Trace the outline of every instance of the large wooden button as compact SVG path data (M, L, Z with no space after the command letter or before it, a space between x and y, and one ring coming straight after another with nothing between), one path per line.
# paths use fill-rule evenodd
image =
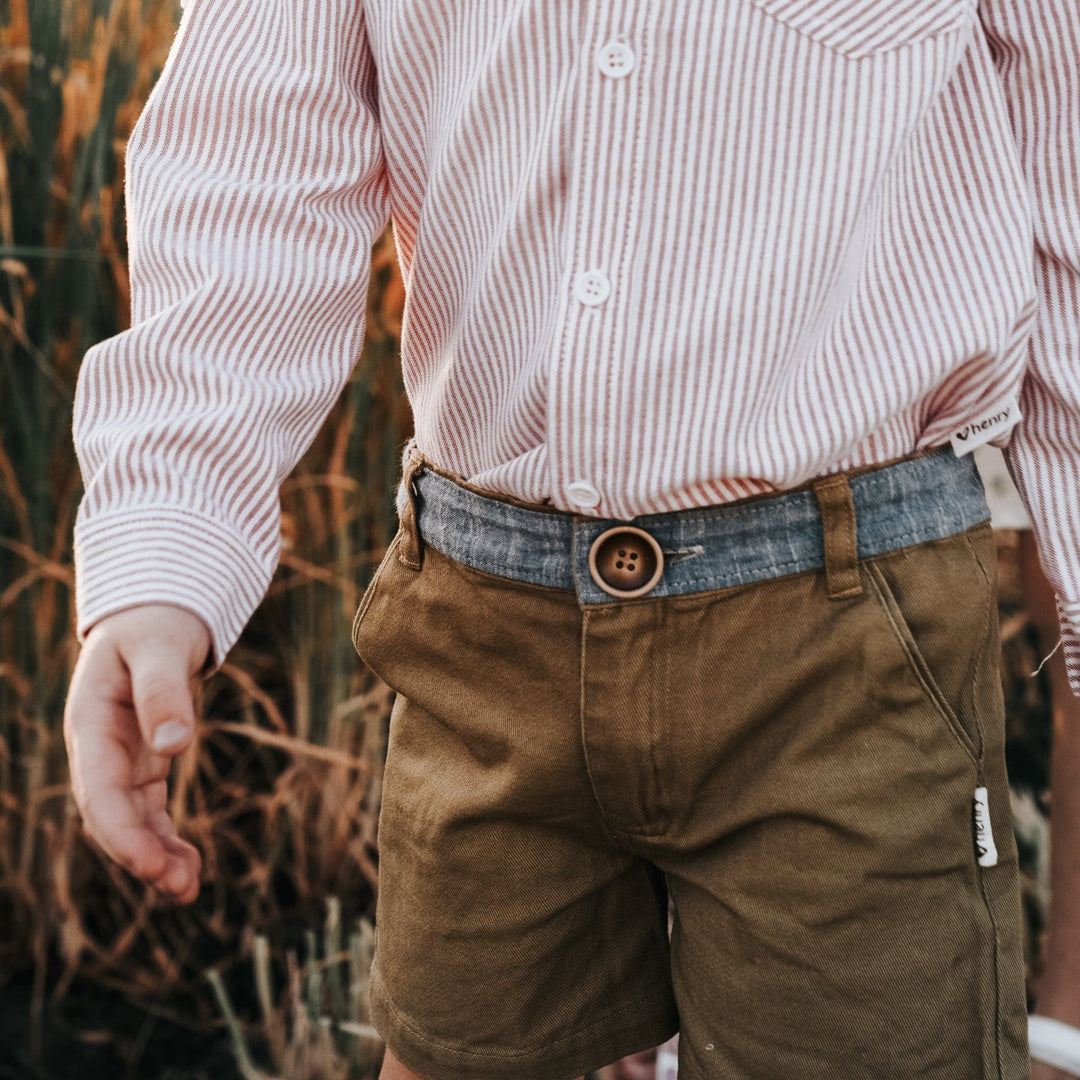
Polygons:
M640 596L650 591L660 579L663 568L663 552L657 540L644 530L635 526L622 525L610 528L598 535L591 545L589 553L589 567L592 578L601 589L614 596L625 598Z

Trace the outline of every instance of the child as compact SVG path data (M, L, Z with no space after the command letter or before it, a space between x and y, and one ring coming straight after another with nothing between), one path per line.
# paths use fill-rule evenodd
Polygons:
M76 392L74 436L87 486L74 529L80 654L65 719L75 793L89 834L141 878L187 902L196 896L200 862L165 814L167 765L194 727L188 681L216 671L270 582L279 546L278 490L348 378L362 346L370 246L391 219L407 292L400 350L417 435L403 449L398 532L355 614L353 645L396 692L383 792L372 1014L389 1047L382 1077L568 1079L678 1034L682 1075L747 1080L812 1077L1021 1080L1028 1072L1019 900L1004 761L992 530L970 448L991 441L1010 455L1058 601L1073 692L1080 690L1080 179L1080 7L1049 0L735 0L727 4L514 0L187 0L177 40L127 146L133 326L87 351Z

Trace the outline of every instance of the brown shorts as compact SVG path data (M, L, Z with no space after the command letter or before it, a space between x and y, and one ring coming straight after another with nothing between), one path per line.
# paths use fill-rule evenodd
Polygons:
M380 883L371 1004L375 1024L398 1059L425 1079L568 1080L680 1032L680 1080L1020 1080L1029 1076L1019 890L1005 766L994 541L974 465L947 449L698 512L652 515L605 553L608 579L627 585L658 537L663 572L652 589L629 598L604 591L587 558L599 533L617 524L481 493L414 453L401 489L408 492L399 529L356 611L352 638L360 658L397 692L392 714L379 829Z

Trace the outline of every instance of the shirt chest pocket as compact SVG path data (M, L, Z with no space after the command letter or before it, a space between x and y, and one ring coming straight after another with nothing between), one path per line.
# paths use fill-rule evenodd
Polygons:
M779 22L808 38L849 58L860 59L929 40L963 28L974 15L976 0L748 0L755 6Z

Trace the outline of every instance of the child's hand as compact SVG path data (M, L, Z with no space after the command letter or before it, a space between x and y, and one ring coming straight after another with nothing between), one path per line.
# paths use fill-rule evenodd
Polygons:
M87 634L71 680L63 727L75 800L83 819L84 831L107 855L145 883L187 904L198 896L201 858L195 846L180 839L166 809L167 779L172 757L190 745L195 725L193 694L210 647L210 634L203 620L185 609L164 603L131 607L98 621Z

